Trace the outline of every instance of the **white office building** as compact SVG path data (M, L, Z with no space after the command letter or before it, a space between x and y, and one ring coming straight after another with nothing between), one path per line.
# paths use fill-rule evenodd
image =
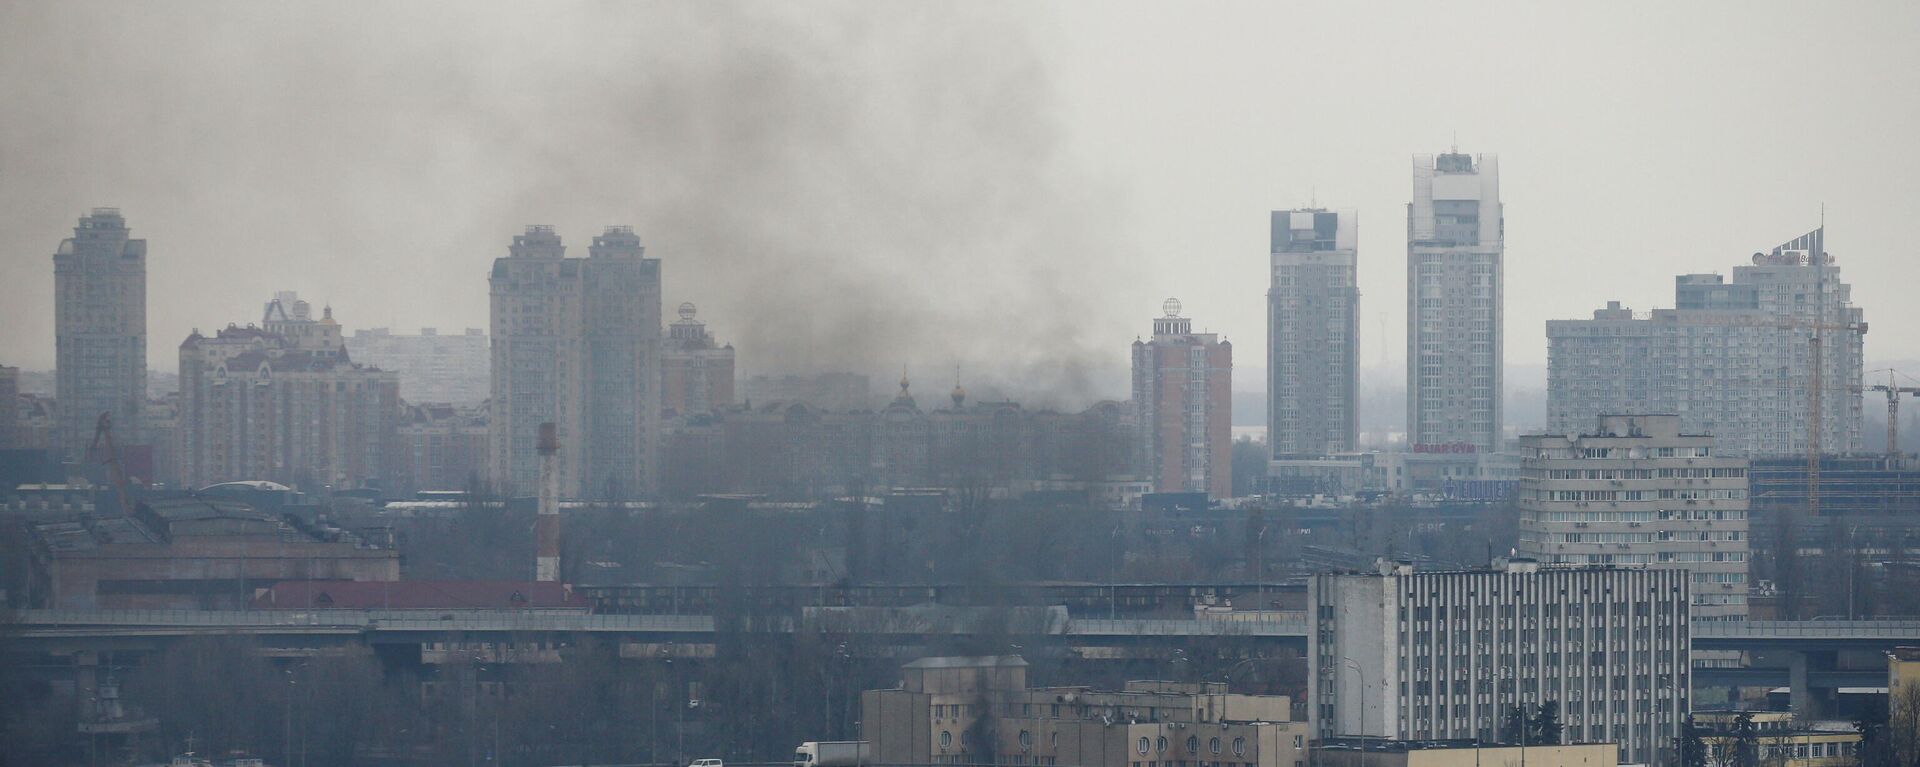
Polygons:
M1613 742L1619 746L1619 762L1669 767L1671 757L1662 751L1671 744L1689 707L1689 580L1685 572L1644 568L1542 565L1528 560L1511 560L1482 571L1417 572L1409 565L1382 564L1378 573L1315 575L1309 584L1314 621L1309 658L1309 715L1317 738L1360 736L1398 740L1495 739L1509 709L1558 703L1564 742Z
M1408 442L1418 451L1499 451L1502 438L1502 347L1504 226L1497 159L1490 155L1469 155L1456 152L1415 157L1412 197L1408 210Z

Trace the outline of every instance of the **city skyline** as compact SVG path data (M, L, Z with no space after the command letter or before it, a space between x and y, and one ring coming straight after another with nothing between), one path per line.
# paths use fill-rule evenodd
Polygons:
M1277 67L1250 68L1243 61L1268 47L1196 16L1199 24L1168 25L1151 9L1082 20L1070 10L988 12L967 21L955 43L968 52L1002 55L1040 77L1013 97L1035 114L1016 118L975 99L1011 66L982 64L947 111L912 112L921 121L1005 120L995 125L1031 140L1012 145L988 141L978 169L948 161L968 135L938 132L921 167L926 180L879 199L866 192L847 192L877 176L823 177L782 149L840 157L843 141L805 142L815 128L753 139L749 152L773 152L764 185L737 178L747 208L801 196L838 202L799 218L779 216L747 238L715 238L729 222L688 217L689 206L713 201L685 179L727 163L643 122L645 141L629 142L603 130L633 121L576 89L557 87L542 106L565 107L594 141L556 146L518 131L520 107L492 89L446 105L400 100L403 94L314 64L343 49L378 65L427 43L385 36L421 34L404 11L390 33L323 23L289 41L284 31L178 61L103 45L103 59L0 82L25 112L87 117L122 101L149 106L156 97L217 113L246 101L255 122L274 126L298 110L267 97L266 83L315 82L329 99L366 97L395 109L360 149L330 141L286 152L287 135L261 130L242 137L198 118L152 132L71 138L0 129L0 152L18 159L16 182L0 193L0 298L21 311L0 335L0 359L28 370L52 367L50 280L42 265L47 242L58 240L61 222L92 206L120 205L153 244L150 347L250 310L253 297L290 285L373 327L481 327L486 305L476 285L501 240L527 221L587 232L608 220L632 221L664 253L685 254L665 301L695 301L740 351L745 374L844 369L887 379L903 362L920 371L960 366L982 385L1042 369L1033 388L1082 402L1125 393L1125 358L1110 352L1137 335L1130 318L1166 294L1206 307L1210 331L1254 342L1264 327L1264 298L1237 285L1253 277L1265 211L1336 201L1372 221L1397 220L1407 200L1405 160L1456 135L1463 146L1501 153L1507 197L1510 289L1505 324L1507 362L1545 365L1543 322L1618 299L1638 308L1665 305L1663 288L1638 275L1650 269L1683 273L1723 268L1751 250L1810 229L1827 202L1831 248L1861 286L1854 300L1878 313L1885 334L1868 340L1870 361L1914 356L1906 329L1920 323L1892 287L1908 279L1896 212L1912 208L1914 174L1887 126L1914 123L1915 104L1870 97L1920 67L1884 66L1917 55L1893 44L1913 10L1840 18L1803 9L1755 8L1727 22L1747 35L1669 45L1677 32L1631 28L1577 9L1537 11L1486 31L1519 55L1545 57L1557 79L1510 71L1476 55L1431 60L1431 79L1469 79L1482 86L1445 97L1406 93L1400 67L1357 66L1391 59L1422 28L1458 34L1475 21L1414 11L1368 22L1377 35L1349 54L1315 44L1288 52ZM1357 126L1345 117L1301 124L1262 108L1223 120L1219 90L1185 87L1207 76L1234 87L1281 87L1267 72L1347 65L1351 97L1370 109L1416 110L1430 119ZM1832 89L1822 91L1829 112L1853 116L1812 137L1765 117L1779 100L1811 83L1792 63L1754 55L1745 40L1812 39ZM1364 368L1404 346L1402 264L1392 249L1360 266ZM893 95L918 83L894 63L925 63L912 49L933 34L914 18L880 14L904 42L833 60L853 80ZM190 20L117 10L110 19L91 7L16 11L20 29L89 23L110 40L154 28L192 40ZM1003 179L1028 179L1046 193L956 208L951 223L877 229L866 223L833 238L848 206L878 204L890 219L920 221L955 195L991 199ZM626 156L658 190L600 182L570 189L553 184L588 159ZM862 100L833 115L852 135L899 153L903 133L878 115L894 103ZM523 65L511 81L542 87L605 71L569 54ZM1167 43L1196 54L1117 63L1109 54L1160 25L1184 30ZM442 34L485 40L517 27L508 11L456 21ZM1595 226L1586 216L1601 197L1630 200L1631 227ZM670 16L647 34L711 36L711 25L736 19ZM1208 119L1113 120L1121 104L1161 99L1169 113ZM1045 346L1006 361L987 339L1024 331L1046 338ZM148 69L156 87L131 93L110 76L122 66ZM231 171L213 175L172 159L184 151L206 152ZM1573 60L1573 53L1622 49L1627 69ZM1528 36L1528 24L1587 25L1593 34ZM690 108L698 122L733 117L733 102ZM1131 145L1169 146L1173 162L1134 158ZM739 296L786 284L787 294L757 308ZM212 297L190 287L215 273L234 285ZM403 77L408 100L447 71ZM774 115L807 112L818 93L798 93ZM778 312L828 306L804 323L777 322ZM571 40L586 21L566 12L554 34ZM753 28L776 33L800 22L773 14ZM829 342L848 333L873 341L850 353ZM891 318L886 329L842 321L857 313ZM692 68L707 59L677 50L663 62ZM290 44L310 55L280 62L268 54ZM750 81L736 71L718 82L729 93ZM184 87L207 78L221 102ZM1171 128L1199 131L1190 143L1163 138ZM40 44L24 40L9 55L34 56ZM636 10L609 24L657 21ZM400 203L358 188L396 188ZM527 176L525 186L496 183L504 173ZM58 93L98 93L98 101L70 101ZM978 330L931 343L952 326ZM777 254L770 270L746 250ZM538 157L561 157L562 167L541 169ZM174 196L183 178L200 192Z

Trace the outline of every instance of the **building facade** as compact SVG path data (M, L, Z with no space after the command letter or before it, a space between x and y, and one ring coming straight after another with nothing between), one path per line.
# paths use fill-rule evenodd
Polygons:
M261 325L230 325L209 338L195 330L180 346L181 387L176 430L176 458L183 483L190 488L242 480L269 480L313 491L376 486L389 468L400 408L398 375L352 362L330 308L315 320L307 303L287 292L268 302Z
M1309 652L1309 713L1317 737L1360 736L1395 740L1494 739L1508 710L1554 702L1560 705L1563 741L1617 743L1619 762L1671 767L1666 753L1689 707L1689 580L1687 573L1669 570L1552 566L1514 559L1493 570L1421 573L1406 565L1383 564L1377 574L1315 574L1309 584L1314 623Z
M78 457L89 446L100 414L112 412L117 443L140 444L141 411L146 399L146 240L133 238L117 208L96 208L80 219L72 237L62 241L55 255L55 286L57 447L71 457Z
M1521 441L1523 467L1517 501L1519 513L1518 553L1545 563L1636 565L1689 571L1692 582L1693 616L1696 621L1746 621L1750 540L1747 459L1716 455L1712 436L1683 433L1678 415L1610 415L1597 418L1597 426L1563 435L1527 435Z
M19 368L0 365L0 449L14 449L24 447L19 423L18 404L19 389L18 384Z
M1491 155L1469 155L1456 152L1415 157L1412 198L1408 208L1407 335L1408 441L1416 451L1469 449L1496 453L1502 440L1504 222L1497 159Z
M397 373L400 377L401 396L409 402L423 403L432 402L472 406L484 401L490 394L489 376L490 352L485 330L470 327L460 334L440 334L436 328L426 327L416 335L392 333L387 327L359 330L347 339L348 351L360 362Z
M870 744L873 763L929 765L1075 765L1085 767L1139 767L1210 762L1227 767L1306 767L1310 736L1306 723L1290 721L1287 697L1228 693L1226 683L1134 681L1119 691L1100 691L1085 687L1028 687L1026 661L1014 656L924 658L904 665L899 689L865 691L861 699L861 737Z
M1353 211L1302 210L1275 211L1271 215L1271 269L1268 296L1268 441L1273 459L1320 457L1358 449L1359 325L1357 275L1357 214Z
M1861 400L1865 322L1831 256L1823 250L1824 230L1815 231L1754 257L1752 265L1735 266L1731 281L1718 274L1692 274L1676 277L1675 307L1638 318L1614 301L1587 320L1549 320L1548 424L1556 432L1583 428L1603 413L1658 412L1679 414L1686 432L1712 434L1721 452L1752 457L1805 455L1813 411L1815 358L1819 358L1819 452L1830 454L1857 452L1863 448Z
M644 248L631 227L613 226L595 238L587 258L567 258L560 237L548 226L533 226L514 238L509 256L496 260L490 273L492 354L490 477L502 492L528 495L538 487L540 463L536 448L540 423L555 422L560 443L560 492L567 497L630 497L652 493L660 437L661 273L659 260L645 257Z
M735 353L731 344L720 346L706 329L705 323L697 319L697 309L693 303L682 303L678 309L679 320L670 325L661 358L661 392L663 417L696 414L730 406L734 403Z
M1192 333L1191 320L1180 316L1180 303L1174 298L1163 303L1164 316L1155 319L1152 338L1132 344L1132 390L1136 415L1138 450L1137 465L1159 492L1204 492L1215 498L1231 497L1231 391L1232 345L1213 333Z
M412 492L435 490L466 490L485 477L487 470L488 441L490 432L488 414L484 406L462 406L445 403L408 404L397 430L396 468L389 472L397 491Z

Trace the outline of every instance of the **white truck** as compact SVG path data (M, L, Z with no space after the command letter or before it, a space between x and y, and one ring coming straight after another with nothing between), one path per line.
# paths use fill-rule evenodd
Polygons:
M871 762L870 744L865 741L809 741L799 745L794 756L793 767L864 767Z

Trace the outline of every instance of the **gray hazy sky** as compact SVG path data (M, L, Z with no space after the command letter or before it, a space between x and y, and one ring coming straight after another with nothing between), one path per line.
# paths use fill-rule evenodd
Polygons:
M1404 212L1412 154L1459 149L1500 154L1507 219L1507 356L1514 366L1545 364L1544 319L1580 317L1610 298L1642 310L1671 305L1674 273L1721 271L1815 226L1826 203L1829 244L1869 321L1868 361L1916 357L1915 211L1920 211L1920 3L1279 3L964 5L465 4L0 3L0 364L52 366L52 251L89 206L117 205L149 247L150 366L171 371L187 330L257 320L261 303L277 288L330 304L347 327L487 326L486 269L525 223L553 223L578 256L604 224L633 224L665 267L667 307L693 300L748 373L854 367L883 376L907 364L942 387L951 375L1074 399L1125 394L1127 349L1167 296L1180 296L1197 325L1228 334L1244 366L1263 366L1267 210L1311 204L1359 210L1364 360L1397 365L1404 348Z

